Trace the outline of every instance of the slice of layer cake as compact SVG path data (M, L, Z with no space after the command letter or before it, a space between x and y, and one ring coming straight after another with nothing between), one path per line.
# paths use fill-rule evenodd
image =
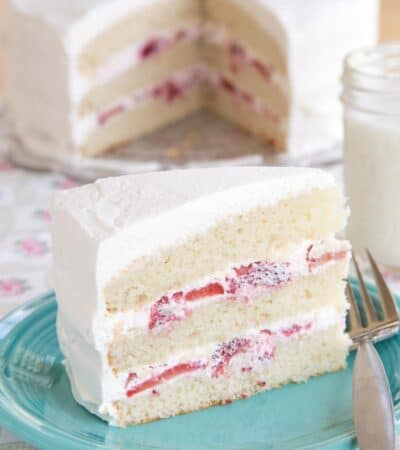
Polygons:
M98 155L122 143L142 136L202 109L211 110L267 142L275 150L296 153L319 150L340 139L342 127L338 95L343 56L351 49L374 44L377 39L379 0L215 0L11 0L6 34L7 68L6 98L12 125L17 136L30 151L43 155L64 157L75 154Z
M348 275L349 243L335 239L334 234L344 226L347 214L342 196L330 175L318 170L294 168L223 168L164 172L108 179L57 194L54 204L54 256L58 314L57 324L59 339L76 401L113 424L122 426L159 419L242 398L292 381L299 382L315 375L344 368L350 339L344 333L346 308L343 279Z

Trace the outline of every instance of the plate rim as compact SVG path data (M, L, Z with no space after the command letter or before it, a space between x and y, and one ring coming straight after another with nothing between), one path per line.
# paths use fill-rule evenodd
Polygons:
M42 446L53 449L52 445L57 445L58 450L71 450L71 448L78 450L98 449L103 450L110 449L107 445L99 445L95 443L86 443L65 432L61 429L50 426L48 422L44 421L40 421L40 431L27 420L23 419L25 410L16 403L14 403L20 410L21 415L7 409L7 399L13 397L9 397L0 390L0 424L3 428L22 439L30 444ZM33 314L50 307L57 307L54 290L50 290L43 294L35 297L14 309L0 319L0 344L15 327ZM297 447L298 450L309 450L319 448L327 448L333 445L339 445L344 444L346 440L350 446L355 437L354 425L350 431L345 431L335 436L329 437L319 442L317 448L315 443L306 444L301 447ZM400 402L395 407L396 422L398 426L400 422ZM375 284L367 282L367 287L369 291L376 295L377 291ZM358 281L352 277L348 277L353 288L358 289ZM159 447L155 447L151 445L146 445L140 448L148 450L161 450ZM398 306L400 303L400 296L392 292ZM262 443L253 442L248 444L260 446ZM173 448L164 447L162 450L173 450ZM0 369L4 364L0 359ZM60 443L60 438L64 441ZM66 438L70 442L65 442ZM290 444L289 440L286 444Z

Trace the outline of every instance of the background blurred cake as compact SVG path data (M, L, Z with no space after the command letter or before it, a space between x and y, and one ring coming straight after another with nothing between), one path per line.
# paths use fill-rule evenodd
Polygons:
M47 155L78 153L96 155L111 149L121 143L143 135L203 108L208 108L264 139L276 150L292 152L310 151L327 145L340 138L339 80L343 56L350 49L374 43L377 38L378 0L311 0L304 2L289 0L124 0L64 0L55 2L50 0L12 0L7 24L8 72L6 94L11 121L17 135L26 147L34 152Z

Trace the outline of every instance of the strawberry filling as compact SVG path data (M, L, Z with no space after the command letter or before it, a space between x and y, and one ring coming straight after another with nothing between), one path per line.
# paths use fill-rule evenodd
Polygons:
M233 358L240 354L246 355L241 367L239 369L241 373L249 373L253 371L259 363L263 363L274 358L277 343L283 339L292 339L297 336L311 333L314 324L311 320L301 324L295 323L290 326L273 331L268 329L263 329L254 337L238 337L234 338L229 341L219 344L207 359L203 361L191 361L177 364L164 370L156 375L150 377L140 382L136 372L129 373L126 383L126 394L128 398L150 389L153 395L159 396L160 392L155 387L176 377L201 370L207 370L210 377L217 378L223 376L227 376L227 371ZM264 386L263 381L259 386Z
M320 256L316 257L311 257L310 254L313 248L311 244L307 251L306 261L307 260L310 272L314 269L328 263L332 261L338 261L345 258L348 254L348 250L342 250L335 252L327 252Z
M159 38L154 38L150 39L143 45L139 51L139 55L142 60L147 59L153 56L161 51L168 46L168 44L166 40L158 37Z
M98 125L103 126L113 119L131 109L138 103L142 103L154 99L164 99L166 102L171 103L182 96L190 89L203 83L209 83L214 84L238 100L247 104L250 108L263 115L274 123L278 123L281 119L270 108L265 105L259 105L256 100L252 95L236 86L233 82L224 77L219 77L215 78L203 70L194 70L193 73L189 73L186 80L172 77L157 85L148 90L136 92L133 96L120 104L112 107L100 113L97 117L97 121ZM151 52L150 46L145 52Z
M127 388L126 393L127 397L130 397L143 391L154 388L156 386L171 379L180 375L190 373L205 368L204 364L198 361L197 362L181 363L167 369L159 374L148 379L141 383L130 386L132 380L130 374L126 384Z
M235 268L231 276L227 276L223 279L214 281L195 289L192 289L186 292L179 291L162 297L154 303L151 309L148 327L151 330L167 326L170 328L172 324L186 317L190 314L190 310L184 305L197 301L218 296L227 295L232 299L243 298L247 298L249 290L253 290L259 288L276 288L288 284L291 280L292 275L289 270L289 264L285 263L271 263L264 261L259 261L248 265Z
M258 60L253 60L252 63L253 67L259 72L262 77L263 77L268 81L270 80L271 76L271 71L269 67L262 63Z
M244 338L235 338L230 341L226 343L220 344L216 350L211 357L212 361L212 376L217 377L224 374L226 369L229 365L232 358L238 354L247 352L250 348L251 344L251 340Z
M122 114L125 110L124 106L122 105L118 105L110 109L99 115L98 120L99 125L104 125L112 118L117 115Z
M205 286L198 289L194 289L185 294L185 300L188 301L192 301L200 299L217 295L223 295L225 292L224 287L219 283L209 283L209 284Z
M179 291L164 295L151 306L148 326L150 330L170 329L176 323L188 317L191 313L190 304L208 298L224 296L229 300L248 300L251 295L261 289L277 289L289 284L295 275L289 262L274 263L266 261L257 261L252 263L233 268L231 272L223 278L216 279L202 286L185 291ZM327 252L317 257L311 257L311 251L315 245L310 245L307 250L305 259L310 273L316 268L333 261L344 259L348 253L348 249L336 251Z
M295 323L292 327L286 328L282 330L283 335L287 337L293 336L294 334L298 333L301 329L300 325L296 324Z
M167 102L171 102L183 94L185 87L184 85L179 85L179 83L173 80L169 80L163 84L154 88L153 93L153 97L159 97L164 98Z
M229 92L233 94L237 92L237 90L234 84L230 81L224 77L222 77L220 81L222 88Z

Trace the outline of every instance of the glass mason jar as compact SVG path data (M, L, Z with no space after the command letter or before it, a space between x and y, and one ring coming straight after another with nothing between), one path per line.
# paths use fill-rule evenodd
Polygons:
M344 106L344 170L346 190L351 210L347 234L356 250L369 248L379 262L400 269L400 42L394 42L370 48L357 50L349 54L345 60L344 66L342 99Z

